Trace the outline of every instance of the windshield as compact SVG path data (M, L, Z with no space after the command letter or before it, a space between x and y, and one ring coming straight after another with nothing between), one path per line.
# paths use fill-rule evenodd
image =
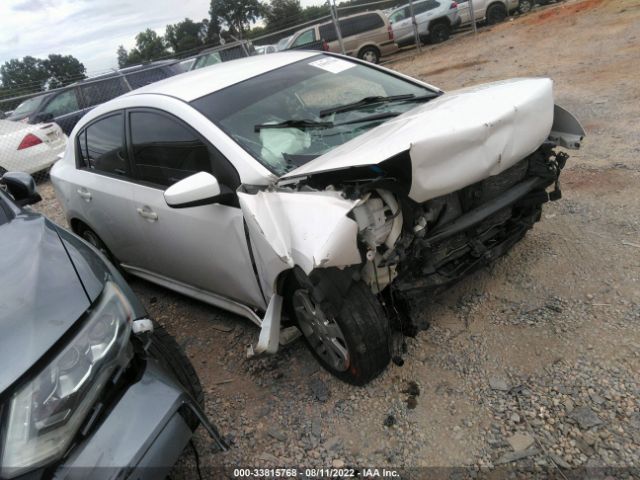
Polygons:
M224 131L255 158L273 172L281 175L326 153L377 126L392 117L413 108L421 101L428 101L439 93L377 69L347 60L325 55L318 55L255 77L195 100L191 104Z
M292 35L285 37L280 40L276 43L276 49L279 51L285 49L289 42L292 37Z
M12 113L8 118L10 120L19 120L26 117L30 116L34 111L36 111L46 96L47 95L42 95L35 97L31 98L21 103Z

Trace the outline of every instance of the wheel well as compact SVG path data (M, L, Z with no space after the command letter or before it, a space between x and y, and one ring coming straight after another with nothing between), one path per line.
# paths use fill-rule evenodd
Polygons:
M69 223L70 223L71 230L75 233L78 234L85 228L91 228L82 221L76 218L72 218Z
M448 26L452 25L449 19L445 17L442 17L431 21L429 25L430 27L433 25L440 24L444 24Z

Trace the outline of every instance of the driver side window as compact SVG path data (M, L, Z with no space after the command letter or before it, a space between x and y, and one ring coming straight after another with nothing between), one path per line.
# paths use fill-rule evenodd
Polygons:
M239 184L238 176L233 166L216 150L191 129L175 118L158 112L148 111L134 111L129 114L133 165L138 180L163 187L167 187L195 173L203 171L214 174L220 183L231 188L236 188Z

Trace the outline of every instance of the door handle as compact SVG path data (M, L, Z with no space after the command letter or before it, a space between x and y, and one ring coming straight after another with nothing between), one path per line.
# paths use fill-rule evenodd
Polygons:
M139 207L136 209L139 215L151 222L154 222L158 220L158 215L154 212L149 208L149 207L145 206L143 207Z
M82 188L78 188L77 191L78 195L82 198L87 202L90 202L92 198L92 196L90 192L85 188L81 187Z

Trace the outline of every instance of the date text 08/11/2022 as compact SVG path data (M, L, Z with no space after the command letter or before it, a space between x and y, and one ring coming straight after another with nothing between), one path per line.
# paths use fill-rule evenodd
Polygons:
M300 471L296 468L236 468L233 472L235 478L294 478L303 473L305 478L313 479L318 478L395 478L400 476L397 471L384 468L380 469L376 468L364 468L360 470L349 468L306 468Z

